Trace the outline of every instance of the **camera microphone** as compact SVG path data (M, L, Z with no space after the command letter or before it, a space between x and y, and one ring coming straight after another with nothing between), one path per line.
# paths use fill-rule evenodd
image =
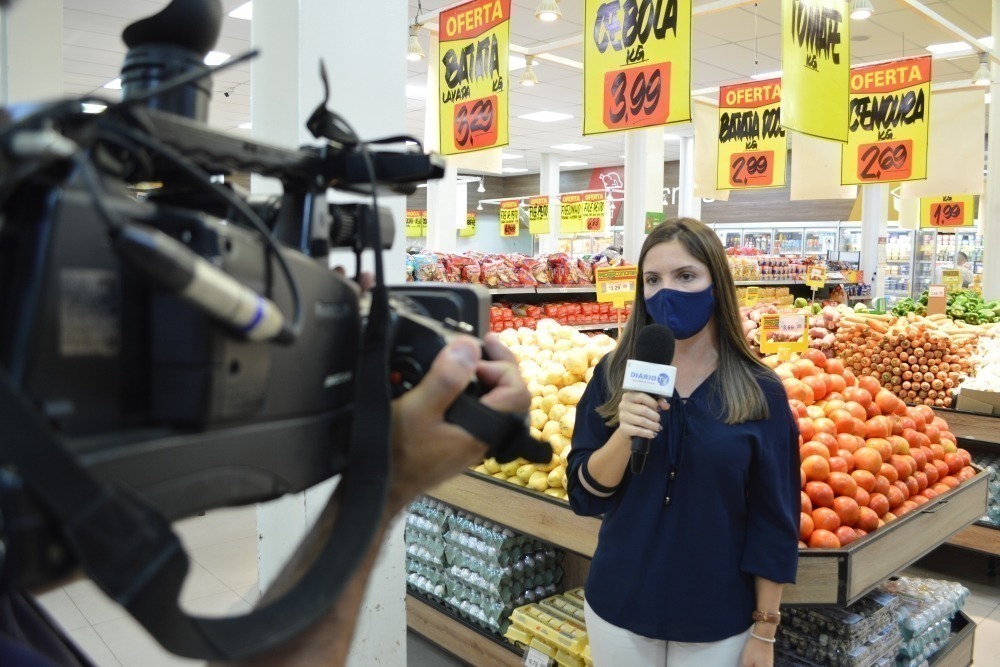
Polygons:
M627 361L623 387L626 391L644 392L656 398L662 397L668 398L673 395L677 369L670 365L675 349L675 336L669 327L658 324L650 324L641 329L638 335L635 358ZM634 475L642 473L650 446L650 439L636 436L632 440L631 470Z
M142 225L130 224L121 228L115 237L116 248L132 266L215 319L223 323L248 340L255 341L273 340L283 343L292 342L294 336L285 323L285 319L275 303L242 284L195 253L174 238L153 228Z

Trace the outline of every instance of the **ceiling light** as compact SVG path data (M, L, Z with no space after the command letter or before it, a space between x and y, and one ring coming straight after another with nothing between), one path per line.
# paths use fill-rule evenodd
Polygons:
M409 61L414 62L419 61L425 58L425 54L420 44L418 36L419 26L415 24L409 28L409 38L406 59Z
M537 85L539 81L533 69L533 56L530 55L525 57L526 65L520 79L520 85L529 87Z
M754 80L761 80L775 78L780 78L782 75L782 70L773 71L760 73L751 75L750 78Z
M482 211L483 209L482 203L481 199L478 203L476 211Z
M536 18L542 21L549 22L555 21L561 17L561 12L557 0L542 0L537 7L535 14Z
M501 155L502 160L511 160L522 159L525 157L519 154L507 153L503 152Z
M244 20L252 20L252 2L247 2L237 7L228 14L231 17Z
M874 11L872 4L870 0L853 0L850 18L856 20L864 20L869 18Z
M487 190L485 190L484 182L484 178L482 175L479 180L479 184L477 190L478 193L483 193Z
M237 129L246 130L251 130L252 128L252 122L244 122L237 126L239 128Z
M82 103L82 112L90 114L97 114L102 112L107 109L107 105L96 103Z
M979 57L979 66L973 78L973 84L977 86L988 86L992 83L990 69L988 63L988 54L982 52Z
M590 146L572 143L563 144L555 145L550 147L557 150L569 151L571 152L576 151L589 150L594 147Z
M102 87L106 89L117 90L122 90L122 83L121 78L117 78L110 81Z
M569 160L570 161L562 161L558 163L560 167L572 167L585 166L589 163L586 162Z
M512 71L524 68L526 65L526 57L514 54L510 54L508 60L509 71Z
M994 38L990 36L982 38L977 41L988 49L992 51L994 44Z
M540 111L527 114L522 114L517 117L520 119L535 121L544 123L572 119L573 115L558 112L544 111Z
M972 46L965 42L953 42L949 43L932 44L927 46L926 49L935 55L947 55L964 52L972 50Z
M216 66L225 62L231 58L231 55L223 52L215 51L211 51L204 57L204 64L208 66Z
M523 173L528 171L526 168L505 167L500 170L504 173Z

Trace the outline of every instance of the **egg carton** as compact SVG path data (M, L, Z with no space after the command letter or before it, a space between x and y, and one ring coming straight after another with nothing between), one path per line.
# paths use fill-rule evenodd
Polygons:
M815 634L781 626L777 638L776 649L786 656L793 656L801 661L789 664L814 664L826 667L870 667L876 665L893 665L903 638L894 622L880 632L869 637L861 643L852 643L828 634Z
M848 607L832 606L800 607L791 607L783 609L785 621L779 628L779 633L785 629L796 630L803 634L816 637L824 634L846 645L856 645L865 643L868 639L877 635L886 627L895 623L894 612L899 603L895 595L875 590Z
M564 553L553 549L537 551L531 554L526 554L512 564L502 566L452 544L446 544L445 549L445 559L448 565L456 565L463 568L467 568L477 573L487 582L492 585L511 585L514 581L542 577L546 579L545 585L561 580L562 572L561 563Z
M443 503L426 497L421 497L410 504L407 513L418 516L439 526L445 527L448 517L454 514L455 510Z
M416 545L428 551L433 557L441 560L444 562L446 546L446 542L443 536L434 536L407 526L404 530L404 542L407 546Z
M443 571L447 567L444 559L443 554L438 554L419 543L406 543L406 558L421 562L431 567L437 568Z
M969 589L959 583L936 579L901 576L883 583L880 588L898 597L900 603L894 614L905 640L917 637L940 622L950 624L956 613L960 611L970 594Z

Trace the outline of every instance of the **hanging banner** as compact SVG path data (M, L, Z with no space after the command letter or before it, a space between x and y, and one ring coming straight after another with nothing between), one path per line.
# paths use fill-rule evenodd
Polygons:
M606 194L602 192L584 194L581 212L583 231L588 232L601 232L605 230L606 210Z
M931 56L894 61L851 69L848 137L842 153L842 185L926 179L930 118Z
M466 225L459 230L459 237L473 237L476 233L476 222L477 224L476 214L468 213L466 217Z
M426 237L427 215L427 210L406 210L406 217L405 234L407 238Z
M444 156L508 145L509 32L510 0L473 0L440 13L440 60L438 64L440 148Z
M586 0L584 18L584 135L589 135L690 121L692 0L627 0L623 2L608 2L604 0Z
M578 233L583 231L582 210L582 196L579 194L563 194L560 199L560 232L565 234L568 233Z
M784 186L787 154L787 136L781 125L781 78L776 78L757 82L720 87L719 116L717 189L749 189Z
M546 234L550 232L549 221L549 196L529 197L529 233L534 235L537 234Z
M513 237L518 236L519 232L520 215L519 208L519 200L501 200L499 217L500 227L500 233L501 237Z
M781 119L784 127L808 135L843 142L848 141L848 102L850 66L849 3L845 0L782 0L782 78Z
M920 199L920 228L936 228L940 231L946 231L953 228L975 226L974 195L959 195Z

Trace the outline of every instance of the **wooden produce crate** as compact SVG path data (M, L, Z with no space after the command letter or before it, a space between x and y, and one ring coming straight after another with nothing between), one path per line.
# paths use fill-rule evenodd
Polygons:
M928 664L932 667L969 667L973 661L974 637L976 624L963 613L959 612L953 620L952 625L952 636L947 645L943 647L928 660Z
M987 474L980 471L974 478L926 503L915 510L842 549L809 549L800 551L797 584L784 586L782 604L827 604L850 605L877 585L928 553L950 537L983 515L987 499Z

